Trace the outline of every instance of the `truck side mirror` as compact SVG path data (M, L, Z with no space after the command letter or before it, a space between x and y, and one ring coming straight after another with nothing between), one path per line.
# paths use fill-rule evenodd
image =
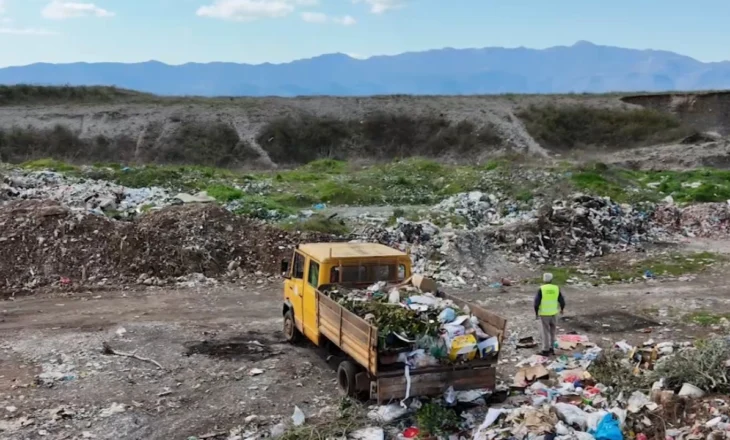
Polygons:
M289 262L286 260L282 260L281 263L281 270L282 274L285 278L289 278L290 277L289 270Z

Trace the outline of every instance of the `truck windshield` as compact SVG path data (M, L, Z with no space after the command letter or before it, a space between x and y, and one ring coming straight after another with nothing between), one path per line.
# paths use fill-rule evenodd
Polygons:
M405 281L405 265L401 264L362 264L360 265L351 265L332 267L330 274L330 283L372 283L380 281L395 282Z

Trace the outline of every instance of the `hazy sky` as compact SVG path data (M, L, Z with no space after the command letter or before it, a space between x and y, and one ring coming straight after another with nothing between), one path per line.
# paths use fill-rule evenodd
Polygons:
M92 4L81 0L0 0L0 66L21 65L36 62L112 61L133 62L153 59L177 65L189 61L282 62L335 52L364 56L449 47L522 46L536 48L573 44L578 40L587 40L595 43L641 49L649 48L671 50L705 61L730 60L730 0L342 0L94 0Z

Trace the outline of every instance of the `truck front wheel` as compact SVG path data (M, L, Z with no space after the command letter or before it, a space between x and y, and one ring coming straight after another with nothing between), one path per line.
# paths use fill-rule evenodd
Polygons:
M350 360L344 360L339 365L337 375L338 383L341 389L347 396L354 397L358 397L358 392L357 388L356 377L358 370L358 366Z
M295 343L301 340L301 334L297 328L294 319L291 309L284 314L284 334L287 341L291 343Z

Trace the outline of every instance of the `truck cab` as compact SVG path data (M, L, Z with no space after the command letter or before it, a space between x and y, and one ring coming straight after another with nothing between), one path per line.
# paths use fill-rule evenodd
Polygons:
M373 243L312 243L299 245L294 251L292 258L282 263L282 270L285 276L284 289L284 303L283 307L285 335L289 341L294 341L302 335L316 344L321 344L318 317L317 291L320 286L331 284L342 284L367 286L379 281L394 283L402 282L411 276L411 260L407 254L384 245Z

